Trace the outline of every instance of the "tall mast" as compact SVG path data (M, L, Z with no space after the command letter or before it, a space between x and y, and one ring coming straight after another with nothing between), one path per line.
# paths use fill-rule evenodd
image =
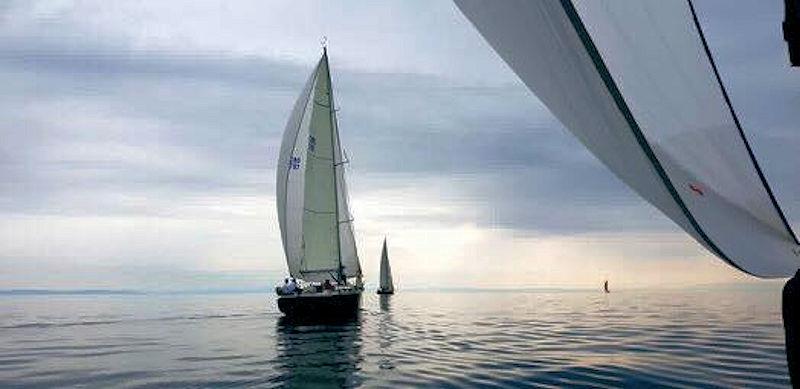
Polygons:
M323 56L326 63L327 81L331 120L332 126L331 136L333 173L335 205L334 209L335 219L336 239L339 282L346 283L346 278L343 270L341 254L341 238L339 212L338 186L336 155L336 146L338 139L338 127L335 112L335 107L332 86L332 82L330 74L330 66L328 61L327 50L326 46L323 46ZM333 135L335 131L337 134Z

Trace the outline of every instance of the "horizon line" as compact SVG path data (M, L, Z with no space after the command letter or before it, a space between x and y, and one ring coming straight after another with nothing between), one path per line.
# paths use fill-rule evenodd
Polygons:
M0 288L0 296L70 295L129 295L133 296L154 295L199 294L227 294L274 293L273 288L201 288L179 289L155 289L151 290L122 288L118 289L110 288ZM568 286L496 287L457 286L440 287L427 286L410 287L398 288L398 291L415 292L491 292L495 293L510 292L579 292L602 291L602 287ZM758 290L769 289L774 282L758 283L743 283L721 282L690 285L668 285L634 286L611 289L611 293L618 291L655 290L702 290L710 288L724 290L738 289L749 290ZM365 288L365 292L369 292L370 288Z

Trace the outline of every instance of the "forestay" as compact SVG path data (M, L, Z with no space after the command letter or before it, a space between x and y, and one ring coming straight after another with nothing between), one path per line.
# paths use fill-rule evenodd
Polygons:
M282 239L290 275L308 281L319 281L343 277L357 277L361 275L352 226L352 217L348 206L344 170L345 163L339 137L327 55L324 53L297 101L289 119L284 133L277 168L277 206Z
M714 254L742 271L762 277L791 276L800 265L800 245L775 200L746 140L719 77L690 1L636 0L538 1L516 0L497 1L455 0L457 5L496 51L560 121L618 177L660 210Z

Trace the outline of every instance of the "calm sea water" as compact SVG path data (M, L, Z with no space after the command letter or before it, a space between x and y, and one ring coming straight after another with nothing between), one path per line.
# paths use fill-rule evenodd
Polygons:
M779 306L779 289L764 291L622 291L606 295L596 292L434 292L405 291L386 299L365 292L360 318L349 323L303 326L283 322L272 296L264 294L174 295L0 296L0 387L80 386L85 387L245 386L286 387L387 387L410 386L443 387L635 387L639 386L710 387L788 387Z

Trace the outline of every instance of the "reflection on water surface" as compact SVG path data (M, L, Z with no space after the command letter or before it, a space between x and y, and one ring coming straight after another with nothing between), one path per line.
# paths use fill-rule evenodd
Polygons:
M390 297L365 293L360 315L352 320L321 323L294 323L282 317L269 294L145 296L0 296L0 386L52 386L79 385L98 387L124 384L128 386L302 386L313 384L323 387L384 386L585 386L787 387L779 302L781 290L620 291L608 295L598 292L436 292L404 291Z

